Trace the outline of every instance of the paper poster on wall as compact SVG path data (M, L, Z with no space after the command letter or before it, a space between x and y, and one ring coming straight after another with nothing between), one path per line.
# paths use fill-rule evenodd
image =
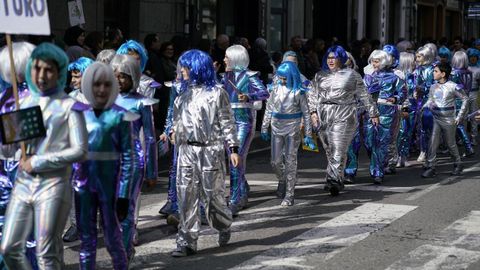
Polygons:
M80 0L69 0L68 3L70 26L74 26L78 25L85 24L85 20L84 15L82 1Z
M28 1L8 0L0 1L0 33L17 34L50 35L50 26L47 2L47 0L32 0Z

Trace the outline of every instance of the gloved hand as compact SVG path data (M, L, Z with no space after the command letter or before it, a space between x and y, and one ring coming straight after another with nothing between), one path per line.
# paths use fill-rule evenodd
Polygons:
M315 148L315 144L313 138L308 136L305 136L304 139L304 144L309 148L312 150L316 149Z
M121 222L126 219L127 215L128 215L129 201L128 199L122 198L118 198L117 200L116 207L117 217L120 222Z
M261 136L262 140L266 141L270 141L271 138L269 133L263 133L262 131Z

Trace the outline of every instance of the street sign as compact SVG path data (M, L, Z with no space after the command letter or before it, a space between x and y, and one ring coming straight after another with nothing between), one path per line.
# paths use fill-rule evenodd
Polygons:
M4 0L0 2L0 33L15 34L51 35L47 1L47 0Z

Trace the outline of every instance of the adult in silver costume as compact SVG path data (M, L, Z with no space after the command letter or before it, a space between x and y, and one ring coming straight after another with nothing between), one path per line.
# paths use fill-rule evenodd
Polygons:
M183 53L179 60L180 70L182 74L181 85L183 93L174 100L173 127L171 135L178 151L177 172L177 191L180 222L177 237L177 249L170 254L174 257L184 257L195 253L200 229L200 200L202 200L209 225L219 231L218 245L226 245L230 238L230 228L232 221L232 214L226 203L225 196L225 166L224 162L225 146L229 147L231 164L236 167L239 165L240 159L238 152L239 143L237 137L234 119L228 95L221 85L217 84L211 58L206 54L198 50L191 50Z
M348 59L346 52L341 46L334 46L329 48L323 60L323 67L321 71L316 74L312 84L312 89L308 93L308 101L313 127L317 132L327 156L328 161L325 190L329 191L333 196L338 195L343 188L344 170L348 148L353 138L357 123L357 101L360 100L366 107L371 120L376 125L378 125L378 111L370 96L367 92L365 86L359 73L345 66Z

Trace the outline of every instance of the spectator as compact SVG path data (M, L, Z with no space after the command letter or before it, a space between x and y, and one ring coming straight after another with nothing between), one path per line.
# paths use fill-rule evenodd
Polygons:
M217 68L217 73L224 73L225 71L225 66L224 62L225 54L226 49L230 46L230 41L228 36L224 34L219 34L221 35L218 35L214 46L212 55L212 59Z
M463 48L464 44L463 43L463 39L459 36L458 36L454 38L452 49L453 53L458 52L456 51L461 51L465 52L465 49Z
M85 30L78 26L74 26L67 29L64 36L64 41L67 46L66 53L69 59L69 62L75 62L78 58L83 57L87 57L93 59L95 58L91 53L83 48L85 41Z
M85 39L84 48L89 51L92 55L96 57L99 52L104 49L103 48L104 44L104 40L103 33L98 31L94 31L90 33L85 37Z
M269 73L273 73L273 67L270 63L270 57L266 50L267 43L265 39L261 38L257 38L254 43L253 47L249 51L250 65L247 67L251 70L260 72L260 78L264 84L267 84L269 80L268 75Z
M104 47L106 49L112 49L117 50L124 41L124 39L122 31L118 28L113 28L111 29L107 26Z
M304 74L305 72L306 67L305 64L305 59L302 51L303 47L302 41L301 37L297 35L291 38L290 49L296 53L297 54L298 66L301 73Z

